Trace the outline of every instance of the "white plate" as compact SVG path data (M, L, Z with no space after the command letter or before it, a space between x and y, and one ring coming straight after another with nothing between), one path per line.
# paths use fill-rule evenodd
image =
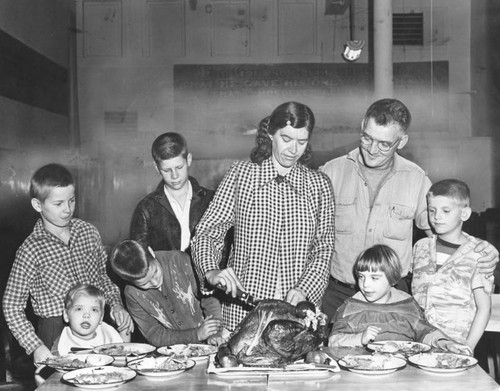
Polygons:
M450 353L423 353L409 357L410 362L423 370L439 373L454 373L464 371L474 366L479 362L476 358L469 356Z
M156 348L152 345L140 343L110 343L112 344L107 344L96 347L93 349L94 353L102 354L106 354L111 356L115 358L115 362L125 363L127 359L130 360L134 359L141 358L152 352L154 352Z
M400 354L407 357L412 355L421 353L429 351L431 348L429 345L417 342L409 341L400 341L397 340L393 341L381 341L368 344L367 346L370 350L381 353Z
M57 370L59 372L65 373L71 371L78 369L92 367L110 365L114 360L114 358L108 355L98 354L82 354L72 354L61 356L55 356L37 364L42 364Z
M67 373L63 375L62 379L67 382L77 387L91 389L99 389L119 386L120 385L132 379L136 376L136 372L127 368L121 368L105 366L106 367L96 367L79 369ZM108 375L109 381L106 381L102 378Z
M192 368L196 365L195 361L191 359L187 359L182 365L181 363L181 368L175 369L161 369L161 365L173 358L166 356L160 357L147 357L131 361L126 366L142 375L146 376L157 377L172 377L180 374L187 370Z
M373 355L348 355L339 360L339 365L352 372L367 375L383 375L392 373L406 366L406 361L402 358L380 354Z
M176 344L174 345L161 347L157 349L157 353L167 356L174 354L179 355L184 355L189 358L197 362L207 360L210 355L216 353L218 349L216 346L205 344Z
M269 376L269 378L274 380L283 379L287 380L292 379L322 379L327 378L337 372L341 370L333 359L332 365L326 366L320 368L313 364L307 364L301 363L288 365L287 367L283 368L253 367L246 367L242 366L225 368L216 366L215 361L215 355L211 355L209 358L209 362L207 372L223 378L243 378L265 376Z

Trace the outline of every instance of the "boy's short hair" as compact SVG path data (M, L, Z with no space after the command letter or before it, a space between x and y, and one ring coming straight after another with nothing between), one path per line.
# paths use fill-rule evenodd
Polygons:
M103 292L97 287L91 284L87 284L79 283L72 287L67 293L64 300L64 306L66 310L69 310L73 305L77 297L81 295L84 295L89 297L98 299L100 306L102 311L104 311L105 302L105 298Z
M393 249L385 245L379 244L364 250L358 257L354 265L354 271L357 277L360 272L373 272L380 271L384 272L391 286L396 284L401 280L402 272L402 266L399 258Z
M74 179L70 171L62 165L54 163L51 163L39 168L33 175L30 181L30 194L31 198L35 198L42 202L49 196L50 188L57 187L66 187L70 185L75 185Z
M386 126L394 123L399 125L403 133L405 134L411 123L411 113L404 103L396 99L391 99L387 98L378 100L371 105L367 110L363 122L363 127L366 127L370 118L373 118L377 125Z
M470 190L466 183L462 181L455 179L447 179L436 182L430 188L428 192L428 196L432 197L441 196L450 198L457 202L461 207L468 207L470 204Z
M154 141L151 148L152 156L156 164L158 164L162 161L174 158L180 155L184 158L186 158L188 154L187 143L184 137L178 133L172 132L167 132L157 137Z
M132 283L137 280L144 278L148 272L150 263L153 258L136 240L124 240L113 248L110 258L110 264L115 273L124 280Z

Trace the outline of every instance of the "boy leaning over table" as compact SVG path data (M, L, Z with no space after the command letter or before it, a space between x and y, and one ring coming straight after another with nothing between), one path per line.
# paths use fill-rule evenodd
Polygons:
M107 255L105 251L98 231L93 225L77 218L73 218L75 207L75 183L72 175L66 167L53 163L42 167L35 172L30 182L31 205L42 217L36 222L33 231L18 249L7 284L3 301L3 310L7 324L13 335L28 354L33 354L34 363L42 362L52 355L50 349L64 327L63 317L64 299L67 291L77 283L88 283L96 286L104 292L106 302L110 307L111 318L116 322L119 331L133 332L133 322L122 303L118 287L111 281L106 272ZM38 322L34 326L28 319L25 311L29 296Z

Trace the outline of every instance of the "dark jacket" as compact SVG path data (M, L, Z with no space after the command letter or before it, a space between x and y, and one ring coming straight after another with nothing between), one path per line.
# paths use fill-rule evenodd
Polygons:
M169 202L164 192L164 184L162 180L155 191L145 196L137 205L132 218L130 230L130 239L137 240L145 249L149 246L155 251L161 251L180 250L181 242L181 227ZM192 237L193 237L195 228L208 206L214 195L214 191L201 187L193 177L188 177L192 186L193 194L190 207L189 226Z

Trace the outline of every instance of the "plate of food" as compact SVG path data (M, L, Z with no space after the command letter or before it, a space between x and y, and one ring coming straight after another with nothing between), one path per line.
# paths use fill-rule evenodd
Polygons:
M180 374L189 369L193 368L196 364L194 360L187 358L184 356L169 355L171 356L147 357L130 361L127 365L128 368L133 370L142 375L156 377L172 377Z
M470 356L451 353L440 353L434 352L432 353L423 353L409 357L409 361L416 366L423 370L439 373L454 373L463 371L475 366L479 361L475 358Z
M217 347L212 345L204 344L176 344L174 345L161 347L157 349L157 353L167 356L175 355L178 356L184 356L197 362L207 360L209 355L217 353Z
M342 367L352 372L367 375L382 375L392 373L405 367L407 363L404 359L395 356L382 354L376 354L372 355L348 355L340 359L338 363Z
M417 342L409 341L402 341L395 340L391 341L384 341L374 342L367 345L368 349L380 353L399 354L405 357L429 351L431 348L429 345Z
M112 343L99 346L94 348L92 352L99 354L105 354L111 356L115 359L115 362L124 363L125 361L143 357L150 353L154 352L156 348L152 345L141 343Z
M79 388L98 389L118 386L132 379L136 376L136 372L127 368L121 368L106 366L102 367L95 367L78 369L64 374L62 378L65 381Z
M45 365L63 373L77 369L101 366L110 365L114 360L114 358L108 355L100 354L69 354L71 355L57 356L50 357L43 361L36 364Z

